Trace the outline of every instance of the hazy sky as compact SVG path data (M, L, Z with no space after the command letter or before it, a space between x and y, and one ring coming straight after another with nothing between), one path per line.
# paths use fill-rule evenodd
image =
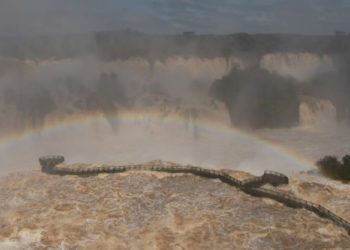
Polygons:
M0 0L0 35L63 33L81 32L95 30L112 30L129 28L148 33L176 33L189 30L201 33L218 33L251 32L257 33L272 32L317 34L322 33L330 34L337 30L343 30L350 33L350 0Z

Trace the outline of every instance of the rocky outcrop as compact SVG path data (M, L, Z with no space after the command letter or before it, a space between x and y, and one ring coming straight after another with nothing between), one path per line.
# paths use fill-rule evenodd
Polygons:
M286 78L270 73L266 70L256 67L248 69L232 71L221 79L216 81L212 84L210 92L213 97L225 103L227 108L233 125L238 127L258 129L259 128L270 128L291 127L297 125L299 121L299 105L297 89L295 85L295 80Z

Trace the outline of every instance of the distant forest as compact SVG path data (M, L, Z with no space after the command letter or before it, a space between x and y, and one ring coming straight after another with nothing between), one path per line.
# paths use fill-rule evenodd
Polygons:
M338 120L350 122L350 36L342 33L328 36L285 35L279 34L251 34L243 33L224 35L197 35L191 32L186 32L179 35L147 35L126 30L115 32L104 32L56 37L14 37L0 38L0 56L21 59L31 59L35 60L72 58L87 55L92 55L104 61L141 57L153 63L157 60L162 60L174 56L209 58L222 57L228 59L232 56L248 59L251 63L251 67L243 70L234 69L221 79L217 79L212 85L210 91L211 96L224 102L228 110L233 124L242 127L256 128L275 127L286 127L295 126L299 119L299 97L305 95L330 100L337 107ZM327 54L333 56L338 72L323 74L301 85L296 83L295 79L288 79L271 73L259 68L259 60L264 54L276 52L306 52L318 54ZM103 107L111 110L110 103L105 103Z
M232 55L241 55L258 57L263 54L275 52L308 52L320 54L335 54L345 57L350 58L350 35L343 34L318 36L270 34L253 34L241 33L225 35L198 35L188 32L178 35L149 35L126 30L127 31L103 32L99 32L88 34L81 34L61 36L19 37L0 37L0 56L27 59L63 58L72 57L89 54L95 55L105 60L110 60L121 58L142 57L150 61L158 59L160 60L174 55L189 56L197 56L203 58L224 57L228 58Z

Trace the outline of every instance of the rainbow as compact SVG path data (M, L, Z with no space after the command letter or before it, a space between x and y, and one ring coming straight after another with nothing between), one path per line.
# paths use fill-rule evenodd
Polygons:
M166 117L159 112L149 109L135 111L127 110L122 112L105 115L100 113L91 113L78 114L62 118L48 119L45 123L44 127L27 129L21 132L10 133L5 136L0 137L0 150L10 146L13 146L26 140L30 140L31 137L42 133L49 134L54 131L61 130L73 126L87 125L92 123L105 121L107 120L111 122L142 123L146 121L149 122L160 122L163 124L171 124L186 125L184 117L176 114L170 114ZM195 124L200 128L210 132L223 134L228 136L233 135L238 135L247 140L268 148L274 152L290 161L294 161L311 169L315 167L312 161L299 154L292 149L278 143L267 140L249 131L240 129L209 119L197 118Z

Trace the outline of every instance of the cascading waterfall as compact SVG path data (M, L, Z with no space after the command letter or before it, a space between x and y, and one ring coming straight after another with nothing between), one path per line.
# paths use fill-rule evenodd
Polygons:
M302 97L301 102L299 107L300 119L300 127L320 127L329 125L333 125L337 123L337 113L336 108L331 101L309 97Z
M76 155L76 149L85 157L104 145L109 145L111 150L95 159L107 159L109 155L124 154L125 161L133 159L135 152L140 159L150 160L161 158L177 161L179 154L184 159L184 163L190 162L214 166L231 165L243 170L259 171L260 166L276 166L277 171L283 160L276 163L274 157L266 157L271 154L270 149L264 149L244 140L205 132L201 124L214 122L230 128L230 119L224 104L209 97L208 92L212 82L223 77L227 72L227 62L225 58L203 59L192 57L173 57L162 61L155 59L152 71L148 61L140 58L103 62L92 58L38 61L20 61L21 74L8 72L0 78L2 89L11 87L15 90L25 90L27 86L36 91L26 93L25 98L31 103L46 107L44 95L49 94L56 105L50 112L37 115L44 120L43 129L49 127L53 124L60 124L67 120L83 120L87 117L104 117L109 123L101 121L87 125L82 125L84 129L72 130L79 125L62 130L55 145L51 145L45 140L51 136L43 132L42 136L34 136L30 138L31 144L38 148L38 153L50 153L67 152L62 147L63 141L71 141L73 134L77 142L84 141L83 145L75 145L70 151ZM290 129L278 130L268 129L261 131L250 131L273 141L277 141L314 161L321 155L327 154L329 147L321 148L327 138L313 134L320 142L317 147L310 147L308 136L300 135L301 131ZM300 101L300 128L313 127L336 120L336 109L330 101L303 97ZM13 94L14 99L12 103L8 103L1 97L1 132L6 135L8 131L16 130L14 134L23 128L16 125L24 123L23 112L15 105L25 100ZM100 91L98 83L102 72L113 73L117 76L116 83L122 86L125 93L126 104L115 103L114 99L106 103L106 97L111 91ZM301 56L293 55L277 56L281 61L286 60L285 64L292 58L298 58L300 64L315 62L318 66L320 61L308 59L318 57L313 55ZM21 159L16 160L7 152L16 152L10 147L4 151L6 166L20 166ZM141 124L126 125L124 121L131 114L136 114ZM234 57L229 60L232 67L244 68L245 66L240 59ZM89 106L80 105L83 100L91 104L101 102L100 110L89 110ZM337 145L334 150L345 153L348 144ZM176 119L180 126L167 125L167 119ZM278 64L270 64L270 69L278 73ZM153 148L148 144L148 140L156 140L158 144ZM28 125L25 131L41 131L40 127L33 129ZM138 141L143 137L149 151L144 151L145 144ZM36 93L40 94L42 101L38 102ZM20 151L26 153L25 142ZM167 149L164 145L168 141L172 142ZM116 112L110 112L111 107L116 108ZM84 140L78 136L83 131ZM38 110L36 106L27 110ZM124 143L115 145L116 140ZM116 128L111 132L111 125ZM104 106L108 112L103 113ZM43 147L49 151L42 152ZM101 95L97 100L95 95ZM111 140L106 141L105 137Z
M326 72L334 71L335 68L332 57L328 55L320 55L309 53L274 53L272 54L267 54L263 56L260 62L260 67L265 69L272 73L275 73L287 77L292 77L296 79L301 82L312 79L315 75Z

